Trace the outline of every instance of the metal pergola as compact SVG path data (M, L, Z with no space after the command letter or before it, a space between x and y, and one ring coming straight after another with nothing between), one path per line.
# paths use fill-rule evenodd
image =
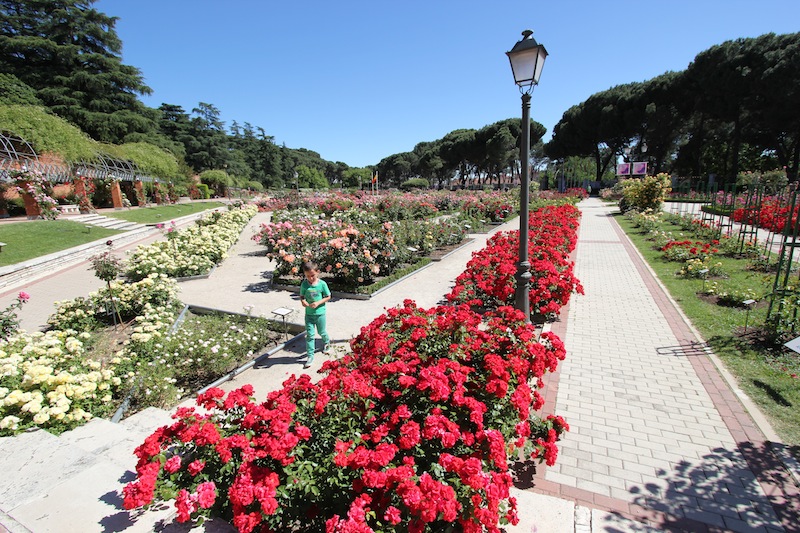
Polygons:
M69 183L77 176L93 179L117 179L123 181L159 182L159 180L142 174L134 162L115 158L105 153L98 153L95 160L68 164L45 163L41 161L32 146L22 138L8 133L0 133L0 181L10 181L10 171L30 171L39 173L47 180L52 183Z

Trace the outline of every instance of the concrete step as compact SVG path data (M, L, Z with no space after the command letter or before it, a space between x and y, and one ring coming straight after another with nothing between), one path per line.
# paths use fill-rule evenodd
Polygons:
M71 221L83 224L97 226L111 229L115 229L129 231L147 227L144 225L112 217L107 217L97 214L86 214L84 215L74 216L69 218Z
M149 407L122 420L119 425L127 428L136 433L145 433L145 437L162 426L174 423L170 412L154 407Z

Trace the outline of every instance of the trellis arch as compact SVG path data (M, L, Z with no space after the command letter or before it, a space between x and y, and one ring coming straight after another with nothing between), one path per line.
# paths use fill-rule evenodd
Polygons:
M7 132L0 132L0 179L8 180L10 171L17 170L38 172L46 179L51 182L64 183L72 181L75 177L80 176L92 179L117 179L125 181L159 182L150 176L142 174L134 162L122 159L115 158L108 154L98 153L94 160L69 164L47 163L40 160L38 155L30 143L20 137Z
M8 179L8 171L13 170L26 170L39 164L38 156L32 146L26 141L20 137L4 132L0 132L0 170L4 179Z
M150 182L155 180L152 177L141 174L136 164L131 161L115 158L108 154L98 153L95 161L82 161L74 165L73 168L75 175L93 179L117 179L123 181L135 181Z

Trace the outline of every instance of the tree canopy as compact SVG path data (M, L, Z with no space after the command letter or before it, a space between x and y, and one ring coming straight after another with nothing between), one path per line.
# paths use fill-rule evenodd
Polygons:
M0 72L13 75L36 91L42 103L60 116L78 126L95 140L116 143L121 143L130 132L154 132L154 116L139 100L139 95L151 93L151 89L144 84L140 71L134 67L123 64L121 58L122 44L114 28L116 20L92 8L93 0L0 0Z
M568 109L554 129L554 135L544 150L551 159L562 160L570 156L586 156L595 159L597 179L632 146L638 152L646 144L649 150L641 157L650 163L652 172L676 172L689 175L715 174L724 180L733 181L744 166L749 170L767 170L780 166L785 167L788 179L797 180L800 159L800 110L797 105L800 88L800 33L782 35L768 34L755 38L743 38L726 42L699 53L684 72L668 72L645 82L620 85L592 95L586 100Z

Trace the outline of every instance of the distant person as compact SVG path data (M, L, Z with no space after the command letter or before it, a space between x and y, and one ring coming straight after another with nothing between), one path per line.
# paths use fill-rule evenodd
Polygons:
M330 348L330 339L326 327L326 303L332 297L327 283L319 277L320 272L317 264L311 261L303 263L302 268L305 278L301 283L300 290L300 299L302 306L306 308L305 315L307 358L303 368L309 368L313 361L315 350L315 336L318 331L324 343L323 351L327 353Z

